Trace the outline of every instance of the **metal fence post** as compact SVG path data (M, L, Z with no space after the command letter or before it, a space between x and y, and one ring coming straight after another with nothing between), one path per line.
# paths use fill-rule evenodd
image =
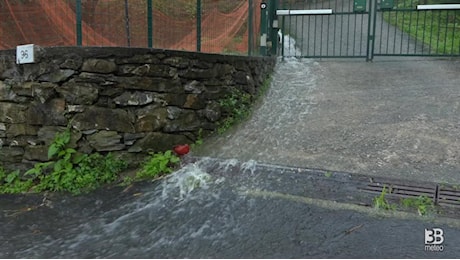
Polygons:
M267 3L263 2L262 2L260 6L261 10L261 16L260 29L261 33L260 44L260 55L266 56L267 54L267 23Z
M278 10L278 0L270 0L270 11L269 28L271 28L270 32L271 38L271 44L272 42L270 54L275 55L277 54L278 44L278 34L279 24L278 19L276 13L277 8Z
M369 10L368 29L368 39L367 54L366 61L372 61L374 56L375 40L376 25L377 13L377 0L370 0Z
M197 44L197 52L201 52L201 33L202 11L201 0L197 0L197 5L196 9L197 15L197 22L196 20L197 26L197 41L196 46Z
M153 6L152 0L147 0L147 27L148 33L148 48L152 48L153 46Z
M249 3L248 20L248 56L252 56L254 40L254 27L253 29L254 23L254 4L253 0L249 0L248 3Z
M76 0L76 45L78 46L82 46L82 10L81 5L82 7L81 0Z
M126 0L124 1L125 13L125 25L126 31L127 43L128 47L131 47L131 37L130 24L129 9L129 5L128 0Z

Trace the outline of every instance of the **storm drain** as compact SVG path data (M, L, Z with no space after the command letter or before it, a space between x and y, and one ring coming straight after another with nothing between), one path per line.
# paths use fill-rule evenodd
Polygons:
M423 196L430 198L437 205L460 207L460 190L454 187L451 187L444 185L417 183L409 184L392 180L391 181L385 180L377 181L379 180L373 180L358 188L361 190L367 192L379 194L385 189L388 196L398 198L416 198Z

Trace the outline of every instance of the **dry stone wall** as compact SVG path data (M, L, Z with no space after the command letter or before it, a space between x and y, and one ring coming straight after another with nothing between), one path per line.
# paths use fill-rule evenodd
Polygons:
M219 101L235 89L255 95L273 69L275 62L274 58L232 56L152 49L80 47L61 47L57 48L38 48L36 53L37 59L35 64L15 64L15 50L0 51L0 163L7 169L25 168L36 162L46 161L48 145L53 141L56 132L64 130L69 124L73 129L72 146L85 153L96 152L115 152L127 157L138 158L147 152L171 149L175 144L190 143L196 141L200 128L207 134L217 128L217 123L222 117Z

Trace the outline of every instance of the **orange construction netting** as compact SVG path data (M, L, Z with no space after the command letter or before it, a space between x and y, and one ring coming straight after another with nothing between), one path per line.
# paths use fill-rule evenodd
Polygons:
M42 46L77 46L76 13L76 0L0 0L0 49L9 49L21 44L33 43ZM82 0L82 18L81 22L82 30L82 46L115 46L148 47L148 29L147 0ZM247 0L202 0L201 31L201 52L247 54L249 48L256 49L255 43L259 33L260 13L260 0L251 1ZM196 0L154 0L152 16L153 32L153 48L159 48L195 51L197 47L197 13ZM249 32L253 33L253 45L249 46ZM253 11L253 17L249 19L250 7Z

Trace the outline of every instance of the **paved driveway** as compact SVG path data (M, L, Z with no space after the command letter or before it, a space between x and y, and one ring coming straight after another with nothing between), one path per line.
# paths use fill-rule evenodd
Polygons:
M201 149L197 154L225 158L251 159L261 162L390 177L460 184L460 60L452 60L401 58L393 58L367 63L363 61L337 60L318 61L307 59L286 59L278 63L271 88L251 118L229 133L214 139Z

